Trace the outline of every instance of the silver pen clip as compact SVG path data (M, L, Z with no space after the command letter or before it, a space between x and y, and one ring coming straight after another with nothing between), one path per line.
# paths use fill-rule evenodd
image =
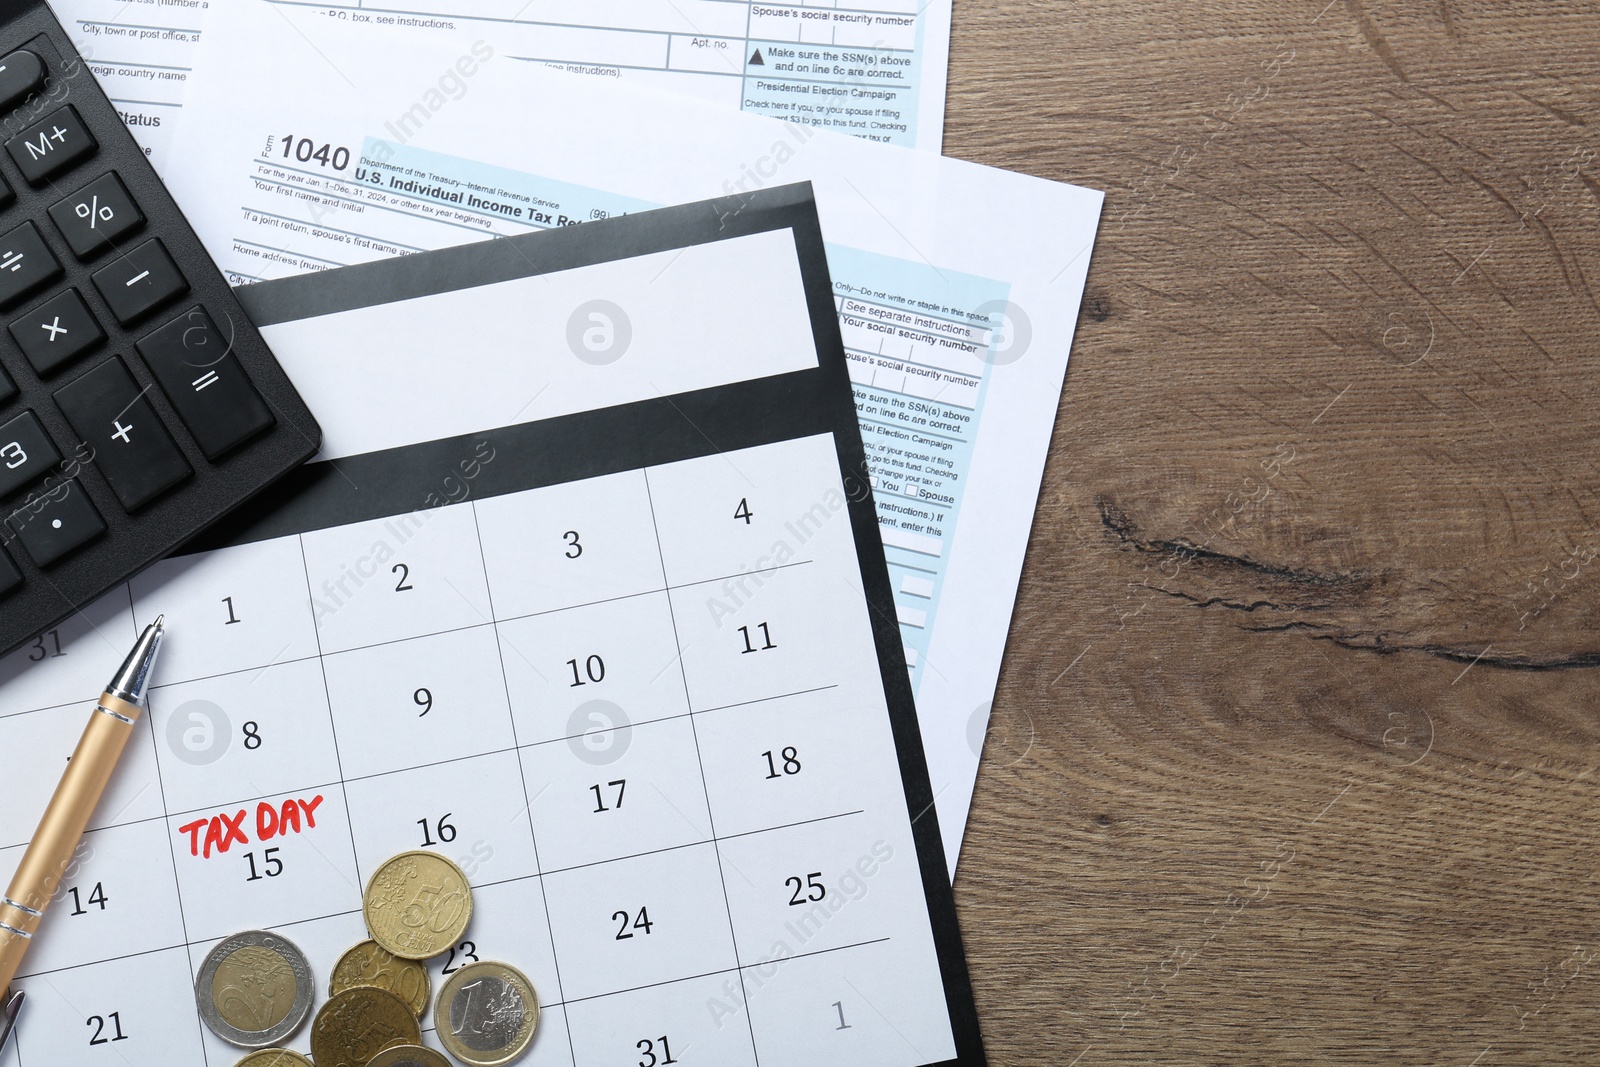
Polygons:
M2 1052L14 1028L25 997L24 991L18 989L11 992L6 998L3 1005L3 1019L0 1019L0 1052Z

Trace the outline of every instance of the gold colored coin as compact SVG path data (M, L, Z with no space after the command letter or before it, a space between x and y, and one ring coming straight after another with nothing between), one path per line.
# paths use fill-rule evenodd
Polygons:
M409 851L394 856L379 867L370 880L363 901L364 918L372 938L388 952L403 959L422 960L436 956L455 944L466 929L472 913L472 892L464 873L452 862L435 852Z
M486 961L471 964L454 972L445 983L435 1004L434 1021L438 1038L451 1055L472 1067L500 1067L521 1058L532 1045L539 1018L537 993L525 975L504 963Z
M396 1046L382 1051L369 1063L367 1067L453 1067L449 1060L439 1052L420 1046Z
M392 993L372 987L358 987L338 994L329 999L316 1015L310 1038L312 1056L317 1067L365 1067L381 1051L395 1045L420 1045L421 1039L419 1023L407 1004Z
M414 1014L420 1018L427 1009L430 998L431 984L427 970L419 961L398 958L373 940L364 940L346 951L337 962L330 977L329 995L333 996L348 989L367 986L379 988L395 994L408 1003Z
M284 1049L263 1049L248 1054L236 1064L236 1067L314 1067L312 1061L300 1053Z

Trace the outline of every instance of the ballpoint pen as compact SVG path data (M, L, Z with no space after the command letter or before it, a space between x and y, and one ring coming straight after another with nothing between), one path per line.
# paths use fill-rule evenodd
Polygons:
M142 715L152 672L164 632L164 615L148 626L100 698L0 905L0 991L6 991L0 1009L0 1052L5 1048L23 1002L23 991L8 989L44 913L52 899L136 723Z

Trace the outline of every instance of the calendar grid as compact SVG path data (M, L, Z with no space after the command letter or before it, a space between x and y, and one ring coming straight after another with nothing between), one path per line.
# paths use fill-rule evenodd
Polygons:
M514 716L511 711L512 703L510 681L506 674L498 621L493 623L496 657L500 670L502 686L507 697L507 712L517 759L518 775L525 804L524 811L527 817L537 879L540 885L540 895L552 949L552 959L569 1051L575 1063L577 1056L573 1042L570 1021L566 1011L566 999L560 971L559 955L555 950L554 926L543 881L545 873L540 855L532 808L533 800L528 794L527 778ZM472 501L470 509L478 551L478 558L485 580L485 588L491 619L495 619L492 584L489 579L486 557L483 550L481 527L478 520L476 501Z
M848 820L868 814L867 808L851 804L850 810L827 813L808 818L788 820L781 822L763 819L754 827L730 828L731 832L719 833L707 761L705 733L702 729L702 717L767 705L840 689L840 682L817 685L804 683L817 680L803 676L792 677L793 685L781 687L785 691L743 699L726 699L742 695L736 691L727 691L722 703L714 698L721 694L714 687L700 692L699 702L705 702L706 707L697 707L696 690L691 684L688 675L696 670L697 655L704 655L703 645L698 653L691 653L696 641L686 640L694 635L681 629L680 614L686 610L686 602L673 600L672 591L705 589L730 580L736 582L745 577L759 576L764 580L771 580L772 575L779 570L787 572L819 562L813 551L810 558L792 560L776 567L753 566L731 571L724 576L707 579L669 583L667 577L668 531L663 531L661 523L666 520L658 510L656 496L660 488L651 484L651 467L643 467L635 472L643 483L639 530L640 549L644 549L643 532L644 504L648 504L648 514L656 551L651 571L659 565L659 579L648 578L651 588L623 595L584 601L546 610L509 614L502 620L494 593L494 581L498 571L492 576L489 555L485 545L485 534L477 501L462 501L467 506L459 509L459 514L471 516L473 539L476 543L477 559L470 561L464 557L460 560L463 566L472 566L477 573L469 576L463 571L445 580L456 595L477 612L480 620L487 611L488 620L483 622L471 621L459 625L430 629L426 633L402 636L387 640L344 644L352 634L359 635L361 630L345 631L336 636L333 630L325 630L326 622L312 610L315 604L315 575L327 572L330 566L324 560L320 571L312 566L312 543L310 534L294 534L295 546L284 554L282 564L285 568L282 577L289 580L289 559L301 569L301 580L311 602L302 601L294 610L303 621L309 612L313 616L306 627L305 648L315 648L313 653L277 658L263 666L255 664L204 676L191 677L185 676L178 680L163 683L158 689L171 691L176 687L231 678L237 679L237 684L244 685L244 676L260 676L263 672L275 669L292 669L299 664L308 697L313 684L320 690L319 697L312 704L323 704L325 711L314 716L320 721L326 714L328 728L332 736L331 764L325 768L334 773L319 784L292 783L292 791L309 793L310 791L329 792L337 785L337 796L343 800L348 840L351 847L350 857L356 876L360 882L362 865L356 815L351 805L358 783L390 778L450 765L500 757L511 757L520 780L515 787L524 803L522 815L526 817L529 835L527 840L532 849L532 872L511 877L474 882L475 889L482 890L519 883L537 883L540 888L542 909L545 916L543 936L549 935L548 966L554 969L553 982L556 994L552 1001L544 1002L543 1007L548 1010L559 1009L567 1031L566 1050L575 1064L586 1064L593 1053L584 1046L584 1040L592 1041L594 1036L593 1025L586 1014L575 1021L569 1010L570 1005L605 1001L609 998L630 996L644 990L666 987L683 987L686 993L677 995L693 997L699 994L687 992L696 984L725 976L737 979L737 986L730 981L726 988L737 991L728 996L737 996L740 1012L745 1018L748 1047L744 1043L745 1039L736 1037L736 1029L729 1036L738 1041L741 1049L747 1047L756 1067L761 1065L760 1052L755 1031L757 1019L748 1008L749 998L756 993L767 977L765 969L772 966L773 960L761 958L745 959L752 950L752 945L747 941L740 941L740 930L745 924L740 920L743 913L734 907L734 889L728 877L728 866L734 860L724 852L724 844L735 840L791 830L801 827L841 820ZM672 658L651 680L652 685L676 664L678 676L676 680L665 679L664 683L681 692L681 705L674 701L669 705L655 709L669 713L655 718L644 718L617 728L618 733L687 720L688 731L684 741L692 746L695 758L693 763L684 762L684 782L695 781L694 794L686 794L677 798L678 802L693 796L693 806L680 809L680 813L699 828L691 840L665 845L664 847L622 852L580 862L571 862L547 867L547 859L540 847L539 820L534 810L535 801L534 784L529 777L530 772L538 777L541 764L529 759L529 754L555 746L580 742L594 731L574 732L576 728L573 724L553 737L541 736L539 740L523 742L520 735L527 730L527 722L519 724L516 709L517 701L526 699L525 694L514 693L518 685L511 673L506 643L515 644L515 634L506 632L507 628L527 619L577 613L631 601L640 601L652 597L660 597L661 651L664 659L670 653ZM570 998L566 992L567 979L561 964L561 954L556 943L557 934L561 932L564 943L570 936L557 921L557 914L547 889L549 878L616 864L621 864L670 853L681 853L708 845L716 860L717 877L724 905L724 913L730 938L731 966L715 966L716 960L707 958L704 962L714 965L691 974L672 975L657 981L647 981L623 986L609 981L596 985L593 979L589 979L587 988L576 989ZM469 751L459 755L451 754L446 758L400 766L381 764L382 769L368 771L360 767L351 767L352 773L347 774L346 768L352 753L343 750L351 741L344 737L345 746L341 746L340 716L348 713L348 709L360 706L366 696L357 696L346 687L342 692L333 664L343 657L389 646L397 646L415 643L418 651L422 652L429 647L428 642L475 631L492 637L495 645L492 655L499 672L499 683L495 686L504 696L508 721L510 746L502 744ZM185 805L181 811L170 810L169 785L163 772L163 750L159 748L159 739L153 730L150 743L156 756L156 777L159 790L160 814L111 823L96 827L96 832L149 823L165 823L222 808L244 807L282 795L288 790L275 788L258 796L226 801L215 801L194 806ZM192 984L195 972L193 952L215 942L215 937L196 938L192 935L182 885L177 844L169 831L167 845L174 881L174 895L182 937L181 943L147 949L140 952L108 957L94 962L105 963L141 956L156 956L162 953L181 950L185 952L187 971ZM783 960L803 959L883 945L895 940L891 935L852 940L846 943L804 951L792 951L779 958ZM360 909L317 908L318 914L297 917L271 923L272 928L289 930L326 920L336 920L360 915ZM139 603L143 602L142 595L130 587L129 594L129 608L137 616ZM37 977L73 970L85 964L47 969L28 976ZM481 668L489 669L487 644L481 646L485 657L481 662ZM206 1041L202 1041L202 1053L208 1066L210 1049ZM660 798L674 808L678 807L673 795L664 795ZM706 888L710 887L710 856L705 864ZM703 821L697 811L692 817L687 813L699 808L700 802L705 804ZM461 525L462 552L466 550L465 520ZM312 674L308 664L309 660L317 660L316 674ZM533 671L542 679L560 684L558 680L548 679L533 666ZM337 870L343 867L342 861L335 863L325 857ZM319 854L323 851L312 841L307 842ZM480 577L483 583L482 590L473 590ZM254 659L270 649L262 648L257 650ZM281 782L263 780L263 784L277 785ZM360 669L351 664L345 671ZM359 736L362 727L358 725L354 728ZM172 701L181 701L183 697L173 696ZM573 860L582 859L581 855L572 855ZM706 917L714 922L714 912ZM666 641L670 626L671 642ZM201 1025L196 1014L195 1026ZM480 611L476 604L486 604ZM541 647L539 651L543 654L549 651ZM715 897L706 897L706 903L710 902ZM617 974L614 978L621 979L625 975ZM685 759L689 750L686 746L684 750ZM291 785L285 778L281 784ZM540 660L536 654L531 662ZM360 886L356 885L356 892L360 893ZM568 955L573 947L568 944ZM174 767L165 767L169 773ZM197 692L206 693L204 687ZM705 595L715 596L715 591ZM188 892L194 893L194 885ZM678 712L677 706L685 709ZM165 756L169 763L172 757ZM552 1021L559 1017L553 1014ZM862 930L869 934L874 931ZM352 699L358 701L353 706ZM346 835L336 835L344 839Z
M183 904L175 842L170 833L162 833L167 842L173 879L173 887L186 949L190 939L186 915ZM167 813L166 786L159 769L159 753L153 729L146 731L154 758L158 769L156 779L160 795L163 825L171 817ZM130 616L137 632L137 609L130 584L124 586L128 597ZM192 959L186 959L192 984L197 978ZM202 1057L207 1067L209 1067L209 1055L202 1040L201 1045ZM201 1023L197 1006L195 1016L196 1024Z
M328 685L319 629L313 624L312 632L317 644L318 654L317 659L328 711L328 719L332 735L335 763L339 773L339 785L346 812L350 810L342 757L339 748L337 726L333 712L333 697ZM365 880L361 874L359 852L355 843L353 823L346 815L346 825L350 838L352 862L356 876L356 890L359 895L365 886ZM310 568L305 558L304 535L296 535L296 541L300 552L309 604L315 600L311 587Z
M741 1003L748 1003L748 992L745 987L743 968L738 949L738 939L733 918L720 844L716 840L715 817L705 776L704 761L693 710L694 703L688 687L687 672L683 660L684 649L678 630L675 609L668 593L667 604L678 654L675 660L683 686L685 703L690 710L689 720L693 739L702 792L706 805L707 815L727 917L735 964L740 983ZM641 471L651 514L652 532L655 541L664 584L668 581L664 553L660 539L660 530L649 479L648 468ZM760 1062L753 1022L747 1010L745 1017L750 1037L752 1055L758 1067Z
M344 779L346 783L367 781L479 759L488 756L515 753L583 738L586 734L576 734L422 764L408 766ZM730 840L863 813L861 809L727 835L716 835L682 845L671 846L667 849L630 854L615 858L626 859L693 845ZM205 805L159 814L94 826L88 833L93 833L159 822L214 809L215 805ZM698 712L685 713L640 721L629 726L644 726L687 719L692 715L705 715L717 711L838 688L834 686L825 686ZM280 795L282 791L235 799L232 804L249 804ZM337 780L300 785L303 790L325 790L340 784ZM609 859L548 870L542 873L557 873L613 861ZM0 846L0 851L26 846L27 841Z

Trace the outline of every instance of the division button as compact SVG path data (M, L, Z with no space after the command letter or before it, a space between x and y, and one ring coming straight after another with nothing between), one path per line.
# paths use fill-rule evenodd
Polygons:
M3 596L22 583L24 577L11 558L4 550L0 550L0 596Z
M32 498L6 520L36 565L46 567L103 533L107 527L78 481L74 479L66 481Z
M27 411L0 426L0 497L6 496L41 477L62 458L33 411Z
M275 423L275 419L245 373L231 347L231 332L225 336L202 306L196 306L138 342L137 349L208 459L213 461Z
M121 324L127 325L164 303L189 290L186 281L158 238L151 238L126 255L114 261L92 275L94 284Z
M102 343L106 336L76 289L67 289L10 324L9 331L35 370L42 376L48 376Z
M72 106L67 104L6 142L6 148L27 180L33 185L41 185L95 151L97 143Z
M61 271L60 265L44 243L37 229L32 222L25 222L0 237L0 306L8 306L59 275Z
M55 400L77 433L92 449L95 462L125 510L134 511L186 479L192 471L137 383L133 379L120 358L114 356L55 393Z
M50 208L49 214L77 257L82 260L87 260L113 246L116 241L141 227L146 220L115 172L110 172Z
M0 109L9 108L43 85L46 71L43 63L34 53L24 50L19 50L0 57Z

